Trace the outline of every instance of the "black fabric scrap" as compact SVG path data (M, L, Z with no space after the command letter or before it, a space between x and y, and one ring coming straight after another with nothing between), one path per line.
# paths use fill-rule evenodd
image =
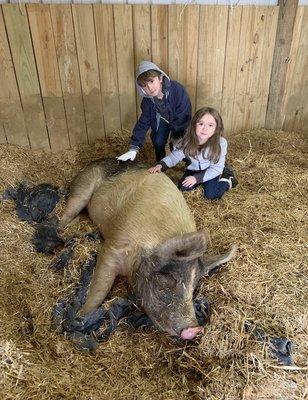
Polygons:
M209 322L211 310L210 302L205 298L199 298L194 300L194 307L196 316L199 326L204 326Z
M77 238L73 238L71 239L65 243L65 247L64 248L52 263L50 266L50 268L56 271L58 271L62 269L67 266L69 262L72 258L74 254L74 249L76 245L77 241Z
M84 334L97 330L102 324L106 316L106 311L102 308L96 309L84 316L79 316L78 312L85 302L87 291L91 278L94 267L96 263L97 253L92 252L89 259L84 264L82 268L83 271L81 275L80 283L70 299L67 300L63 299L58 302L54 308L52 314L52 322L51 327L59 332L80 332Z
M52 253L55 248L64 244L64 240L59 235L57 230L58 226L58 221L56 217L49 217L51 213L60 199L60 194L64 194L64 191L47 183L43 183L36 186L28 182L22 182L15 188L10 188L6 189L3 195L3 199L11 199L16 201L16 211L19 218L30 223L37 223L35 227L35 232L32 241L37 251L38 252L47 253Z
M145 329L152 328L155 326L154 325L150 318L145 313L141 311L136 310L124 320L131 327L137 329Z
M279 362L284 365L289 366L294 364L292 356L292 352L294 348L293 344L290 340L285 337L277 337L275 336L271 337L260 328L254 325L247 320L244 325L245 330L253 335L257 341L263 342L268 344L269 351L269 355L274 358L278 359Z
M73 342L78 350L86 352L91 352L89 353L95 352L99 344L96 339L92 336L90 335L86 335L80 332L65 332L65 337Z
M46 219L48 216L54 209L60 198L58 188L47 183L44 183L34 186L30 183L25 182L21 182L16 189L12 188L6 190L3 195L3 199L13 199L16 203L16 210L19 218L30 223L36 222L39 223Z
M2 197L3 200L16 200L17 198L17 189L13 188L8 188L3 192Z
M271 354L275 357L283 364L287 366L290 366L294 364L292 357L292 352L294 348L293 344L290 340L285 337L272 337L269 342L269 346Z
M71 299L62 299L58 301L52 312L51 325L52 329L64 334L66 337L74 342L78 349L85 351L94 351L98 345L97 340L87 333L96 330L104 322L106 312L103 308L97 309L83 317L78 315L77 313L83 304L84 304L93 269L96 263L96 253L92 252L89 259L83 266L83 271L81 276L80 283L77 288Z
M50 268L56 271L60 270L67 266L69 262L72 258L74 254L74 250L80 237L74 237L68 240L64 243L64 241L58 234L57 225L57 221L52 222L45 222L41 224L36 226L36 231L33 238L33 242L37 251L45 253L52 253L54 249L64 244L64 245L64 249L60 252L52 263L51 262ZM95 241L101 239L100 231L95 231L84 234L82 237L91 241Z
M130 314L134 308L134 304L130 299L120 298L113 302L111 308L107 312L105 322L104 320L104 325L106 325L106 328L98 333L96 336L97 341L100 342L106 341L110 336L116 329L119 321Z
M101 235L99 231L94 231L92 232L87 233L83 236L87 239L93 241L99 240L101 239Z
M41 223L36 225L34 234L32 240L32 242L37 252L48 254L52 254L55 248L59 246L63 246L65 242L58 234L58 221L56 218L52 218L45 221Z

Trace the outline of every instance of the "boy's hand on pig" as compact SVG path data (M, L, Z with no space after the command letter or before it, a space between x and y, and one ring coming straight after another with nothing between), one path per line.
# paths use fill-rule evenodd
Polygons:
M189 176L185 178L182 184L183 184L183 186L187 187L191 187L197 183L197 181L195 177L193 176Z
M149 169L148 168L148 172L153 173L157 173L161 172L162 169L162 165L158 164L157 165Z
M136 158L137 152L136 150L129 150L129 151L123 154L118 157L117 158L118 161L125 161L129 160L133 161Z

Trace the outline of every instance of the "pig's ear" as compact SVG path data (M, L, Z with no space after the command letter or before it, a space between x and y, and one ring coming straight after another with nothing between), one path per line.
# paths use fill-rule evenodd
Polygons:
M208 235L206 231L199 231L197 232L189 233L171 238L161 245L156 248L154 253L156 257L158 257L161 263L164 263L171 260L177 261L181 261L185 262L193 260L203 255L206 250L208 238Z
M223 254L213 255L203 255L202 260L203 264L200 272L200 276L209 276L213 274L214 273L218 272L222 265L233 259L236 256L238 247L237 245L233 245L227 252Z

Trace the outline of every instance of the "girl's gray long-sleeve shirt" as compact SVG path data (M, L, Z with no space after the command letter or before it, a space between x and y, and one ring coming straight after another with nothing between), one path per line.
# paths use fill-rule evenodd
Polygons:
M185 158L189 159L191 163L188 165L187 170L193 171L198 183L205 182L217 177L222 174L225 164L226 157L227 151L227 140L223 137L221 137L220 140L221 151L220 155L219 160L215 163L209 160L208 155L208 150L206 150L204 156L203 156L201 151L196 158L188 157L184 154L183 150L176 148L168 155L159 162L162 166L162 170L164 171L169 168L172 168ZM196 174L195 172L201 172Z

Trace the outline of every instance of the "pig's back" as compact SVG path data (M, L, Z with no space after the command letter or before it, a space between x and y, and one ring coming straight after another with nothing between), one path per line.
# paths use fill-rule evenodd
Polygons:
M168 177L164 173L151 174L145 170L136 172L129 172L119 175L101 183L93 195L88 207L90 217L99 227L104 237L120 240L128 236L130 242L135 242L143 247L152 247L171 237L196 230L194 219L182 194Z

